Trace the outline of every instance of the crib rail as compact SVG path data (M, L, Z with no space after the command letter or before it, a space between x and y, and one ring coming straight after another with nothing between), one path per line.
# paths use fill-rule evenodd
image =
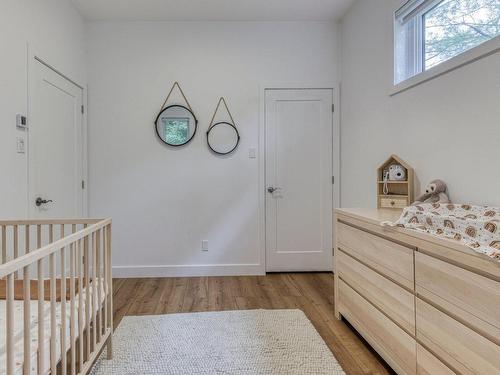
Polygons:
M108 346L108 358L112 352L111 336L113 325L111 256L111 219L53 219L47 220L22 220L0 221L1 260L0 269L0 279L5 281L6 316L5 351L5 370L0 369L0 374L57 374L86 374L104 346ZM16 322L15 308L16 288L22 286L22 324L23 348L16 347L14 333ZM32 336L32 302L36 303L38 331ZM34 279L37 283L37 300L32 299L31 283ZM31 342L36 338L37 345L34 350ZM22 363L21 371L16 367L16 363Z

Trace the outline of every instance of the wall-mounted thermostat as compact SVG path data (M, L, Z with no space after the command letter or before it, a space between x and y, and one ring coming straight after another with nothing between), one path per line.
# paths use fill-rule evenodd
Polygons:
M19 114L17 114L16 117L16 124L17 128L24 129L28 128L27 127L27 117L23 115Z

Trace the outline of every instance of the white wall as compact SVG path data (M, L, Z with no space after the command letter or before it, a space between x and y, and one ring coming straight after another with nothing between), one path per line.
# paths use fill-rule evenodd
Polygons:
M67 0L2 0L0 4L0 145L0 214L1 218L23 217L28 213L27 198L27 154L16 154L16 137L26 138L26 132L17 130L15 126L16 113L27 114L27 43L38 51L43 59L82 85L86 84L84 25L80 16Z
M263 271L263 261L260 257L258 210L259 197L258 172L259 159L248 159L249 148L258 148L259 104L259 84L268 82L289 83L330 83L337 80L337 27L332 23L127 23L97 22L88 25L90 146L89 153L90 213L94 216L112 216L114 224L114 257L115 275L163 275L259 273ZM184 148L170 149L158 141L152 123L170 87L176 79L180 82L199 120L199 130L194 140ZM205 134L211 117L220 95L225 95L242 137L240 147L231 156L219 157L208 152ZM209 239L209 252L201 252L201 242Z
M392 46L392 12L401 4L401 0L359 0L342 20L342 80L341 85L342 117L342 158L342 206L374 206L376 202L375 183L377 166L392 153L398 154L414 167L420 184L425 184L436 177L447 181L453 201L481 204L500 205L500 174L498 170L500 159L500 52L389 98L393 75Z

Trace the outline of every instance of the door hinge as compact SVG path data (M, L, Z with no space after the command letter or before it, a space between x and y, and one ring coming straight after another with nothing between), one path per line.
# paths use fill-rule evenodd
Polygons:
M332 176L332 184L336 183L335 182L335 176Z
M85 189L85 181L83 180L82 179L81 184L82 189Z
M84 107L85 106L81 105L81 113L84 114Z
M335 104L332 104L332 112L335 112Z

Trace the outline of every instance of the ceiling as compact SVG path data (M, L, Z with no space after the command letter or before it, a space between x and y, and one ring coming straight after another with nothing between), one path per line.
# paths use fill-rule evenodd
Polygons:
M86 20L158 21L324 21L337 20L342 17L349 7L356 0L71 0Z

